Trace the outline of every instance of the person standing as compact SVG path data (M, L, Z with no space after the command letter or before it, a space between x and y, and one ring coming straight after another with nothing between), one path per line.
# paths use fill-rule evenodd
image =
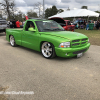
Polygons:
M84 28L86 28L86 21L84 19L83 26L84 24Z
M99 31L100 29L100 19L99 21Z
M99 29L99 21L98 19L96 26L97 29Z
M96 27L96 21L94 21L94 28L93 28L95 31Z
M23 22L23 26L25 23L25 19Z
M87 22L86 25L86 30L89 30L89 22Z
M13 28L12 20L10 20L10 28Z
M19 28L20 28L20 23L18 19L16 22L16 27Z
M16 28L16 23L15 18L12 22L13 26L13 28Z
M23 28L22 22L21 21L19 22L20 28Z

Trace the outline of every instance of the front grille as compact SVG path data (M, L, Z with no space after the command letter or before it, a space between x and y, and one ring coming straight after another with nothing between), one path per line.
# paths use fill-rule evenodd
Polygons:
M84 39L80 39L72 40L71 45L71 47L80 46L85 45L85 42L86 44L88 39L86 38L82 38Z
M81 44L79 43L76 43L74 44L71 45L74 46Z
M86 38L84 39L82 39L82 41L86 41L88 39Z
M72 53L75 54L81 53L86 51L88 49L85 49L78 51Z
M85 44L87 42L83 42L80 44Z
M79 39L78 40L74 40L71 42L79 42L81 40Z

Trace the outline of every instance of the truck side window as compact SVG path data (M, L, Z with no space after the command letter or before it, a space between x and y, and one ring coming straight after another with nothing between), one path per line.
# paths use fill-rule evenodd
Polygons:
M33 22L31 21L27 21L25 28L26 31L28 31L28 27L29 28L33 26L34 30L35 28L35 26Z

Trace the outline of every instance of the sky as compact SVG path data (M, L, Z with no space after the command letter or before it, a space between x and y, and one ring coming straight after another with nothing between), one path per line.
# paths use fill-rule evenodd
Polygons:
M88 8L88 10L97 11L97 10L100 11L100 0L44 0L45 4L45 9L48 8L52 7L54 4L57 8L58 9L63 9L65 12L68 8L69 6L69 9L73 10L74 9L79 9L83 6L87 6ZM35 3L36 5L37 2L41 2L39 3L43 4L43 0L15 0L15 5L16 3L17 10L19 10L26 14L26 13L28 10L33 9ZM1 3L3 0L0 0Z

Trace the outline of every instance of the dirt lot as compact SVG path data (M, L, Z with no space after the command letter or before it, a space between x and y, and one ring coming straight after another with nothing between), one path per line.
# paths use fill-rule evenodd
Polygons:
M16 95L12 94L8 95L1 95L0 100L100 100L100 51L100 46L91 45L91 46L87 52L80 58L73 58L69 59L57 57L53 59L49 60L42 57L41 53L20 46L16 47L11 47L9 43L6 41L6 37L5 34L0 34L0 81L1 91L3 91L3 90L7 92L16 91L16 92L20 91L29 92L27 91L32 91L35 93L32 95L23 95L25 94Z

